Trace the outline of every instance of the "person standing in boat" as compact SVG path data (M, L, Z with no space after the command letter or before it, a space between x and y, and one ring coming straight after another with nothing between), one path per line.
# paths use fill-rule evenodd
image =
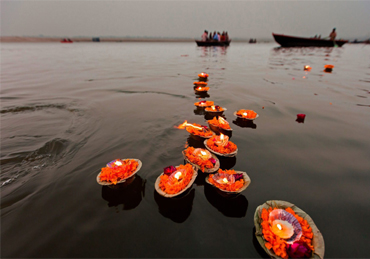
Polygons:
M215 31L213 35L213 40L218 41L219 39L218 40L218 35L216 31Z
M201 37L202 39L202 41L207 41L208 39L208 32L209 31L205 30Z
M208 40L210 41L213 40L213 36L212 32L210 32Z
M329 36L330 38L330 40L334 41L337 35L336 32L336 28L333 28L333 29Z
M225 35L225 41L228 41L229 39L228 32L226 30Z

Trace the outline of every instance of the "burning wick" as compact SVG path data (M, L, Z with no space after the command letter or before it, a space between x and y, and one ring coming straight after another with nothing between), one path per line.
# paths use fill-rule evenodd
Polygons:
M223 183L228 183L228 182L227 178L223 178Z
M184 129L188 126L190 126L202 131L203 131L203 128L201 127L199 127L189 123L187 123L186 119L185 122L181 124L177 127L175 128Z
M277 228L280 230L282 230L282 226L279 224L277 224Z
M247 114L246 112L242 114L244 117L247 117L248 113Z
M204 151L199 152L201 153L200 156L202 159L205 159L207 155L208 154Z
M176 172L174 176L178 181L181 175L182 175L181 172Z
M119 161L117 161L113 163L116 164L114 165L120 166L123 164Z
M213 109L211 110L216 110L215 107L215 106L210 107Z

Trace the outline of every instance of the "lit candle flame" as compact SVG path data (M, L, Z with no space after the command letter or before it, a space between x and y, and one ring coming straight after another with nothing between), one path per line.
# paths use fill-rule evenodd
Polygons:
M277 224L277 228L280 230L282 230L282 226L279 224Z
M219 117L219 123L222 124L228 124L228 123L223 117Z
M118 161L117 161L113 163L116 165L119 166L123 165L122 164L122 162Z
M174 176L178 181L181 175L181 172L176 172Z
M189 123L187 123L186 119L185 122L179 125L180 126L175 126L175 128L182 129L184 129L189 126L192 127L193 127L199 130L203 131L203 128L201 127L199 127Z
M204 156L208 154L204 151L201 151L201 154Z
M246 117L248 114L249 113L244 112L243 115L244 116Z
M225 140L224 139L224 134L221 133L220 138L221 141Z
M227 178L223 178L223 182L225 183L229 183L228 182Z
M215 107L215 106L210 107L213 109L211 110L216 110Z

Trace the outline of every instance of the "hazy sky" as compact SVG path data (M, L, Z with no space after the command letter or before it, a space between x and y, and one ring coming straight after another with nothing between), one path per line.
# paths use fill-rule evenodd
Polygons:
M97 1L83 0L67 1L69 0L19 1L15 0L7 1L1 0L0 10L1 18L1 36L36 36L41 34L45 36L64 36L68 37L81 36L119 36L178 37L199 38L204 29L221 31L228 31L231 37L246 38L271 38L271 32L301 36L313 36L320 33L323 37L328 35L333 27L337 28L338 38L353 38L370 37L370 0L360 1L300 1L198 1L182 1L178 0L168 1L115 1L101 0Z

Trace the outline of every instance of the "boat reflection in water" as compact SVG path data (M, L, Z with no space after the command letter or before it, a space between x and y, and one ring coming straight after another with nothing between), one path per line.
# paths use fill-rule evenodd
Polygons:
M143 180L140 176L136 175L131 178L127 179L127 181L121 184L118 184L112 187L108 186L102 186L102 198L107 201L109 207L123 205L121 210L128 210L136 208L140 203L142 199L145 195L145 186L146 180Z
M167 198L162 196L156 191L154 191L154 198L157 204L160 214L167 218L168 218L177 223L181 223L185 222L188 217L189 217L192 210L193 202L195 195L195 191L192 187L182 194L178 196L171 198Z

